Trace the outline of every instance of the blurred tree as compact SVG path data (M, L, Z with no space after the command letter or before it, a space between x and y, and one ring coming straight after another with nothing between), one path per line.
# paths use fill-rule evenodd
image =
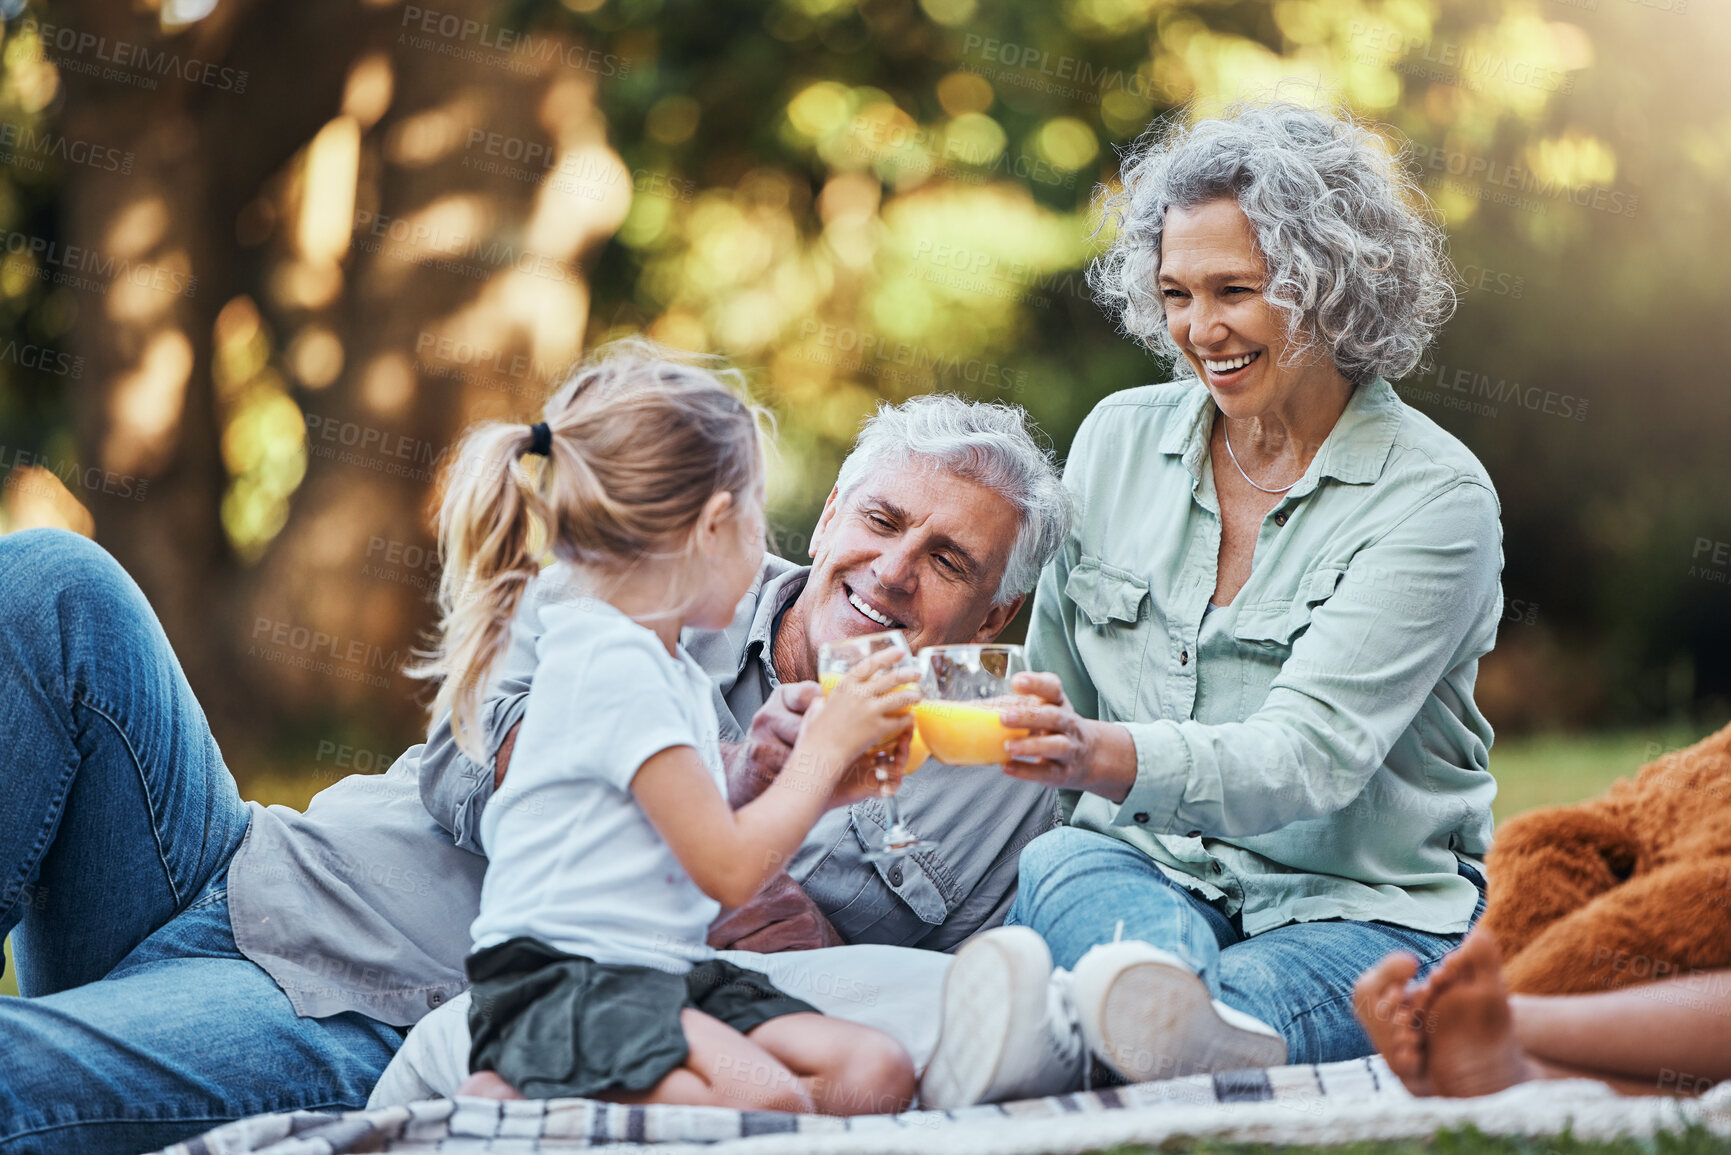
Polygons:
M564 36L524 43L492 23L484 4L456 2L435 13L388 4L227 2L196 21L72 0L12 25L7 48L55 78L55 139L96 144L126 157L125 172L67 170L61 182L61 217L46 259L88 291L62 341L83 360L70 408L78 461L129 484L124 498L75 479L101 540L139 580L166 627L226 749L360 712L375 729L410 734L419 723L412 685L395 672L428 620L422 597L437 571L402 562L430 546L424 512L433 475L461 426L478 416L525 412L530 404L485 382L421 371L420 350L449 347L557 364L579 352L589 300L577 258L614 229L629 199L592 100L599 67ZM579 157L597 175L569 192L482 172L476 138L502 137L551 157Z
M159 0L164 10L107 11L92 0L57 0L8 22L0 103L9 124L120 150L126 173L70 162L50 143L46 167L11 164L0 181L0 224L96 256L105 291L50 283L63 266L8 243L0 271L0 325L84 361L76 381L0 361L0 433L14 453L0 528L28 523L25 493L49 493L41 519L93 514L96 533L144 583L227 747L304 728L398 740L419 728L412 686L392 672L428 621L428 482L460 427L481 416L528 417L569 358L608 334L640 330L744 364L785 418L773 498L793 556L861 419L878 402L942 388L1025 404L1061 449L1099 396L1163 376L1089 301L1080 272L1103 240L1088 209L1093 188L1116 178L1117 150L1183 101L1206 113L1239 96L1344 105L1392 127L1449 224L1467 292L1432 369L1401 385L1409 400L1457 433L1485 459L1504 494L1511 618L1483 681L1494 719L1530 723L1652 716L1731 695L1731 594L1687 573L1697 543L1731 540L1722 451L1731 415L1710 393L1723 357L1727 289L1715 266L1731 196L1731 103L1713 79L1727 14L1594 0L1286 0L1228 5L1188 0L442 0L437 9L396 1ZM1580 422L1524 407L1533 389L1582 400ZM1457 406L1480 387L1500 393L1492 415ZM138 482L121 496L76 470Z

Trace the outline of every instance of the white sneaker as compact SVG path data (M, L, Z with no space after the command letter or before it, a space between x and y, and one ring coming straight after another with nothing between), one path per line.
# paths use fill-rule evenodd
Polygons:
M1000 927L979 934L960 949L945 978L938 1042L920 1081L920 1103L927 1109L957 1109L973 1105L1062 1093L1080 1086L1087 1060L1079 1025L1060 984L1053 983L1050 953L1038 933L1026 927Z
M1131 940L1095 946L1078 962L1071 978L1072 996L1085 1040L1092 1052L1130 1082L1143 1082L1200 1073L1284 1065L1288 1048L1279 1033L1263 1022L1212 999L1203 980L1177 956L1143 942Z

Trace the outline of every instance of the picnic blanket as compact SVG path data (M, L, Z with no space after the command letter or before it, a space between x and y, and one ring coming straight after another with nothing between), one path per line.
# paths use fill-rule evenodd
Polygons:
M1279 1144L1332 1144L1359 1140L1413 1138L1470 1124L1486 1134L1537 1136L1571 1131L1577 1138L1649 1137L1698 1125L1731 1138L1731 1082L1698 1099L1619 1097L1603 1084L1585 1080L1534 1082L1478 1099L1412 1098L1378 1057L1364 1060L1207 1075L961 1110L843 1118L672 1106L629 1107L575 1099L509 1102L440 1099L337 1115L300 1112L243 1119L163 1150L162 1155L337 1155L379 1151L509 1155L602 1147L667 1155L901 1155L911 1152L1050 1155L1096 1151L1130 1143L1156 1145L1176 1137Z

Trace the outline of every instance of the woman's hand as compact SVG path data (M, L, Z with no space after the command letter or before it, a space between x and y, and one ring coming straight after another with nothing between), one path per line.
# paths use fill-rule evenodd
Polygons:
M1015 675L1011 687L1030 701L1001 710L1000 719L1006 727L1029 730L1028 737L1008 741L1005 748L1012 761L1003 764L1005 774L1051 787L1096 793L1114 802L1122 802L1135 780L1137 763L1133 739L1124 727L1083 718L1071 707L1056 674L1027 672Z

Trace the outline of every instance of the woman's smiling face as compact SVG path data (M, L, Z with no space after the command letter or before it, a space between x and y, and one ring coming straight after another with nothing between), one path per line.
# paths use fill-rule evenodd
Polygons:
M1338 369L1321 345L1290 361L1285 314L1263 296L1267 275L1250 222L1234 200L1222 198L1191 208L1168 209L1162 240L1159 283L1170 336L1227 417L1244 418L1285 411L1314 383L1339 379Z

